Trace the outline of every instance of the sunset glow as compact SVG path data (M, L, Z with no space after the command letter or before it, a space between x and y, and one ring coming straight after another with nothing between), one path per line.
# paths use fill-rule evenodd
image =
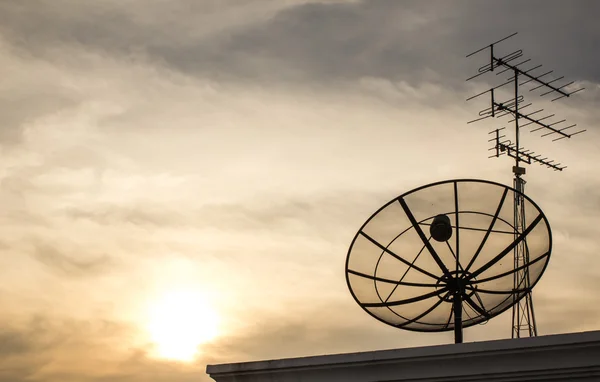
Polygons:
M190 361L194 359L202 344L215 338L218 334L218 326L219 320L217 314L200 293L189 291L172 291L161 296L151 307L149 313L149 321L147 327L151 341L156 345L156 356L161 358L182 361Z

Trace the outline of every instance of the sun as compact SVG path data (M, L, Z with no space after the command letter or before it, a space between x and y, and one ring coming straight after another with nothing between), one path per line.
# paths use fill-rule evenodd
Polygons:
M201 294L194 291L178 290L165 293L152 303L148 313L149 318L147 326L151 341L155 346L157 356L161 358L186 362L194 359L198 352L199 346L215 338L218 334L219 319L217 313L208 303L205 297Z

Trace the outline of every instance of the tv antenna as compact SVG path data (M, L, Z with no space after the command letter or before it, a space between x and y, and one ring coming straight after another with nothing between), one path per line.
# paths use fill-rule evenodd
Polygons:
M562 171L567 167L521 146L520 137L521 128L532 126L531 132L542 131L542 137L551 137L555 141L570 138L587 130L575 130L576 124L568 125L565 119L553 120L554 114L545 114L543 109L523 112L532 104L526 103L520 90L524 84L533 84L529 92L542 89L540 96L553 95L552 102L572 95L585 89L569 90L574 81L561 84L564 76L548 79L554 70L540 71L541 65L524 68L531 65L530 59L523 59L523 53L520 49L504 55L497 55L496 45L518 34L514 33L508 36L471 53L467 57L487 51L490 62L478 68L478 74L466 79L469 81L491 72L501 75L505 73L510 76L502 83L467 99L469 101L482 96L490 96L490 106L478 112L480 117L467 123L471 123L490 118L501 118L507 116L513 116L507 123L514 122L514 141L506 138L505 127L497 128L490 132L493 137L487 141L494 145L489 149L493 154L490 158L506 155L514 159L513 173L514 177L513 184L518 193L515 193L514 214L515 237L526 229L525 222L524 191L525 181L523 177L527 171L520 165L536 163L556 171ZM523 299L513 305L512 326L512 338L519 338L523 336L537 336L537 329L534 312L531 290ZM514 247L514 287L530 284L529 268L521 265L529 263L529 254L525 240ZM513 93L508 99L499 94L504 88L512 85Z
M516 189L490 181L459 179L434 183L411 190L388 202L371 216L361 227L351 243L346 260L346 280L352 296L365 311L380 321L401 329L425 332L454 331L455 343L463 343L463 328L478 324L484 324L493 317L505 311L525 297L541 277L550 258L552 243L549 223L541 209L529 198ZM518 200L529 212L524 231L512 222L514 205ZM515 268L510 255L515 247L522 244L529 255L524 263ZM525 271L529 276L528 282L513 286L514 274Z

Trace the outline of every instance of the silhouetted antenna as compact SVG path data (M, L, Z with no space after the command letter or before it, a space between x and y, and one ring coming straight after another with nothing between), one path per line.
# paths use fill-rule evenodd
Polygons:
M556 114L544 113L544 109L523 112L524 109L530 107L531 103L525 104L524 96L520 94L520 86L533 83L530 92L542 89L540 96L553 95L552 102L567 97L584 90L584 88L571 89L574 81L564 83L564 76L552 79L548 77L555 71L540 71L541 65L531 66L531 59L523 58L523 51L519 49L503 55L497 55L496 45L518 34L514 33L466 56L470 57L481 52L489 51L489 62L478 68L477 74L467 79L469 81L491 72L501 75L506 73L511 76L498 85L468 98L467 101L489 95L491 105L479 111L477 118L467 123L472 123L491 118L500 118L508 116L514 117L506 123L514 122L514 140L507 138L505 127L495 129L491 133L495 135L489 141L494 145L489 150L493 152L490 158L506 155L514 159L515 163L513 167L514 179L514 187L520 194L515 195L514 212L514 226L517 232L522 232L525 228L525 213L523 198L525 181L522 177L526 171L519 165L536 163L556 171L563 171L566 167L542 155L526 149L520 145L520 129L531 125L531 132L542 132L541 137L550 137L555 141L573 137L586 131L574 129L577 124L566 125L566 119L552 121ZM513 317L512 338L521 337L523 332L531 336L537 335L532 296L530 291L526 297L513 305ZM527 245L524 241L514 247L514 285L529 285L530 280L529 272L521 265L529 263L529 255ZM514 92L508 99L506 95L498 94L506 87L511 85Z
M543 165L556 171L561 171L567 167L555 162L540 154L535 155L535 152L521 148L517 148L510 140L503 138L507 137L499 132L505 128L496 129L488 134L495 134L495 137L488 140L488 142L493 142L494 146L487 150L492 151L496 151L494 155L489 156L489 158L498 157L505 154L515 159L517 155L521 157L521 161L529 164L536 163Z
M524 97L519 94L519 87L532 82L536 84L530 91L542 88L547 88L540 96L556 93L557 97L553 98L551 102L566 97L568 97L585 89L583 87L570 91L566 89L575 82L573 81L561 85L556 83L564 78L564 76L547 81L541 78L553 73L553 69L537 75L533 73L543 65L538 65L524 70L521 65L529 63L532 59L525 59L513 65L513 61L522 58L523 50L517 50L497 58L494 52L495 45L518 34L514 33L466 56L470 57L489 48L490 54L490 63L480 67L477 74L467 79L468 81L483 75L496 69L496 76L508 72L512 75L504 82L485 91L468 98L467 101L489 94L491 102L489 107L481 110L478 118L467 123L471 123L490 118L512 115L516 118L509 122L516 122L515 141L519 143L519 128L534 124L536 128L530 131L549 130L541 137L553 136L553 141L571 137L587 130L581 130L575 131L569 130L576 126L576 124L561 128L555 126L567 121L563 120L549 123L543 122L556 115L551 114L540 117L532 118L533 114L541 113L543 108L531 113L524 114L520 111L533 104L519 105L524 102ZM513 83L515 93L512 98L500 103L494 91ZM518 119L523 119L529 122L522 125L518 125ZM521 161L518 152L515 158L517 167ZM527 78L524 82L519 83L518 77Z

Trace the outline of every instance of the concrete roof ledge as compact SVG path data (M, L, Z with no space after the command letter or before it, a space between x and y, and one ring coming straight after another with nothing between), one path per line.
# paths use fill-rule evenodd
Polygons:
M331 380L360 381L369 381L376 369L379 376L388 376L383 380L407 381L419 374L419 379L457 375L466 380L467 375L481 375L487 371L497 370L504 374L521 371L550 370L558 368L576 368L596 376L594 380L600 380L600 331L585 332L542 336L532 338L512 339L421 347L295 358L215 365L208 365L206 371L216 381L327 381ZM439 371L431 370L433 365L437 367L433 369L446 368L446 374L441 375ZM307 374L300 379L296 379L300 374ZM421 371L413 370L418 365ZM342 377L338 379L332 373ZM572 376L566 380L574 380Z

